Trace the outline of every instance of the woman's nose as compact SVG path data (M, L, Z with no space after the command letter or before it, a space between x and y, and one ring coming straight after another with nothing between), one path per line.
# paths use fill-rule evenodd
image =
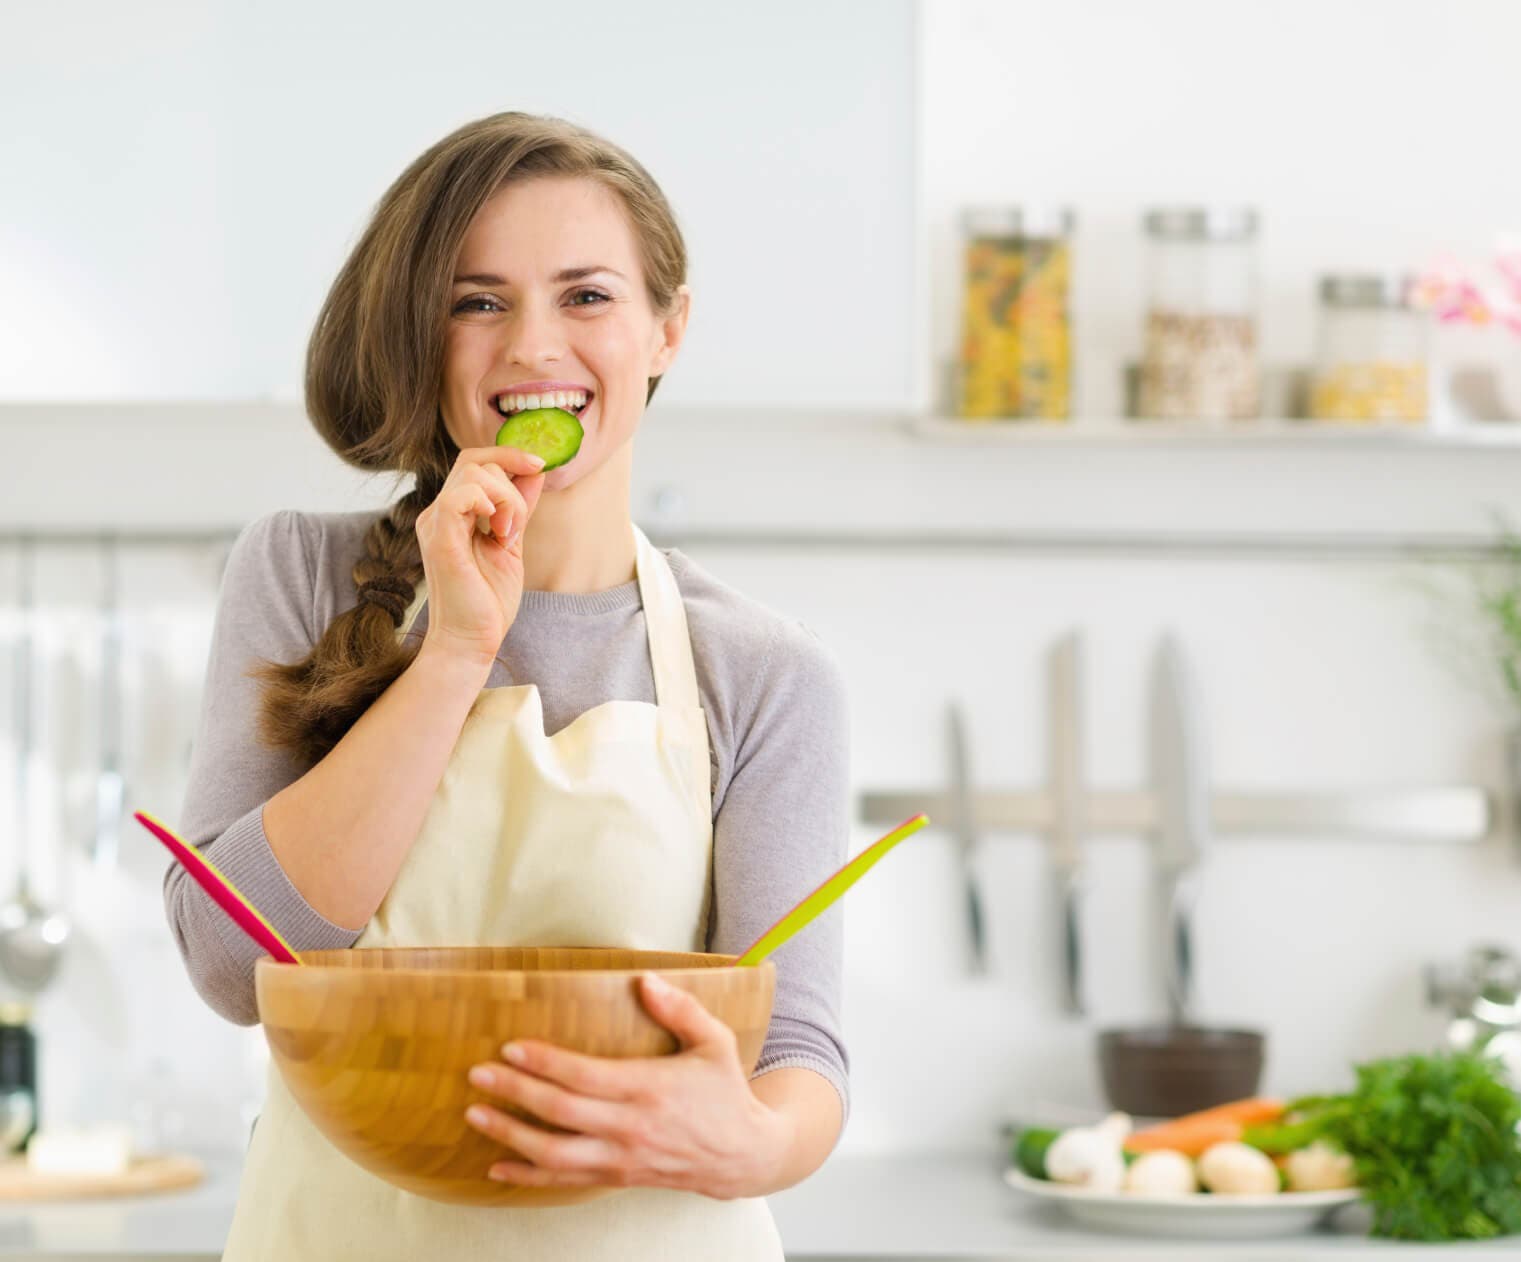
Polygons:
M511 362L527 365L552 362L560 358L564 350L564 337L555 313L544 310L535 304L525 303L506 322L506 340L505 353Z

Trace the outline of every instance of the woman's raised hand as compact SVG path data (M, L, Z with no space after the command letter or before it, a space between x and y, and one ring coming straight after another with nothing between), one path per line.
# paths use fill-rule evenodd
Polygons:
M488 668L517 615L523 588L522 536L543 489L542 458L506 446L462 450L435 500L419 513L416 524L428 593L429 614L425 645Z

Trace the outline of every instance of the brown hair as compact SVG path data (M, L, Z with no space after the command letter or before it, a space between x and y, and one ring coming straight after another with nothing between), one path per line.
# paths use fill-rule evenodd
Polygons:
M379 582L378 602L366 598L331 622L305 659L292 664L264 663L250 672L264 683L258 729L266 745L288 750L310 765L320 760L411 662L417 647L400 647L394 634L424 572L415 525L419 513L436 498L458 454L438 406L452 276L465 235L480 208L506 184L547 176L591 178L619 197L634 230L651 307L668 315L686 278L686 250L674 216L659 186L643 167L622 149L567 120L508 111L470 122L442 139L414 160L382 196L364 233L341 268L318 315L307 350L305 377L307 412L321 437L345 462L364 470L415 474L416 485L370 527L352 573L355 585ZM649 379L646 402L653 397L660 378Z

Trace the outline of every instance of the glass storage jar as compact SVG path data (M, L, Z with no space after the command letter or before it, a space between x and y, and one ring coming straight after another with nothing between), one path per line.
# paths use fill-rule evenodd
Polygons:
M1161 419L1246 419L1258 416L1260 392L1255 242L1258 216L1250 208L1177 208L1149 210L1143 220L1149 243L1149 286L1137 407L1140 417Z
M960 351L957 367L956 412L963 418L1028 418L1065 421L1071 414L1072 348L1069 302L1072 214L1067 208L1015 207L966 209L962 217L964 272Z
M1330 274L1321 278L1319 339L1310 393L1310 417L1321 420L1386 421L1423 421L1428 415L1429 324L1426 313L1413 304L1414 277L1373 274Z
M36 1071L36 1040L29 1025L30 1013L26 1006L13 1002L0 1002L0 1159L21 1150L38 1128L38 1097Z

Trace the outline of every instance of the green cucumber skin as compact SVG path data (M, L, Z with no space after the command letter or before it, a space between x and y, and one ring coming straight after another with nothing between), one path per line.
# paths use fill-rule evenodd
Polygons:
M495 445L514 446L545 459L543 471L547 472L568 463L578 452L585 433L574 413L558 408L540 408L519 413L506 419L496 434ZM556 419L556 426L564 429L566 436L552 446L513 442L513 434L538 422L551 418L564 418L564 423Z
M1021 1133L1016 1142L1014 1155L1016 1163L1023 1172L1033 1178L1048 1179L1045 1163L1046 1152L1061 1132L1055 1129L1031 1128Z

